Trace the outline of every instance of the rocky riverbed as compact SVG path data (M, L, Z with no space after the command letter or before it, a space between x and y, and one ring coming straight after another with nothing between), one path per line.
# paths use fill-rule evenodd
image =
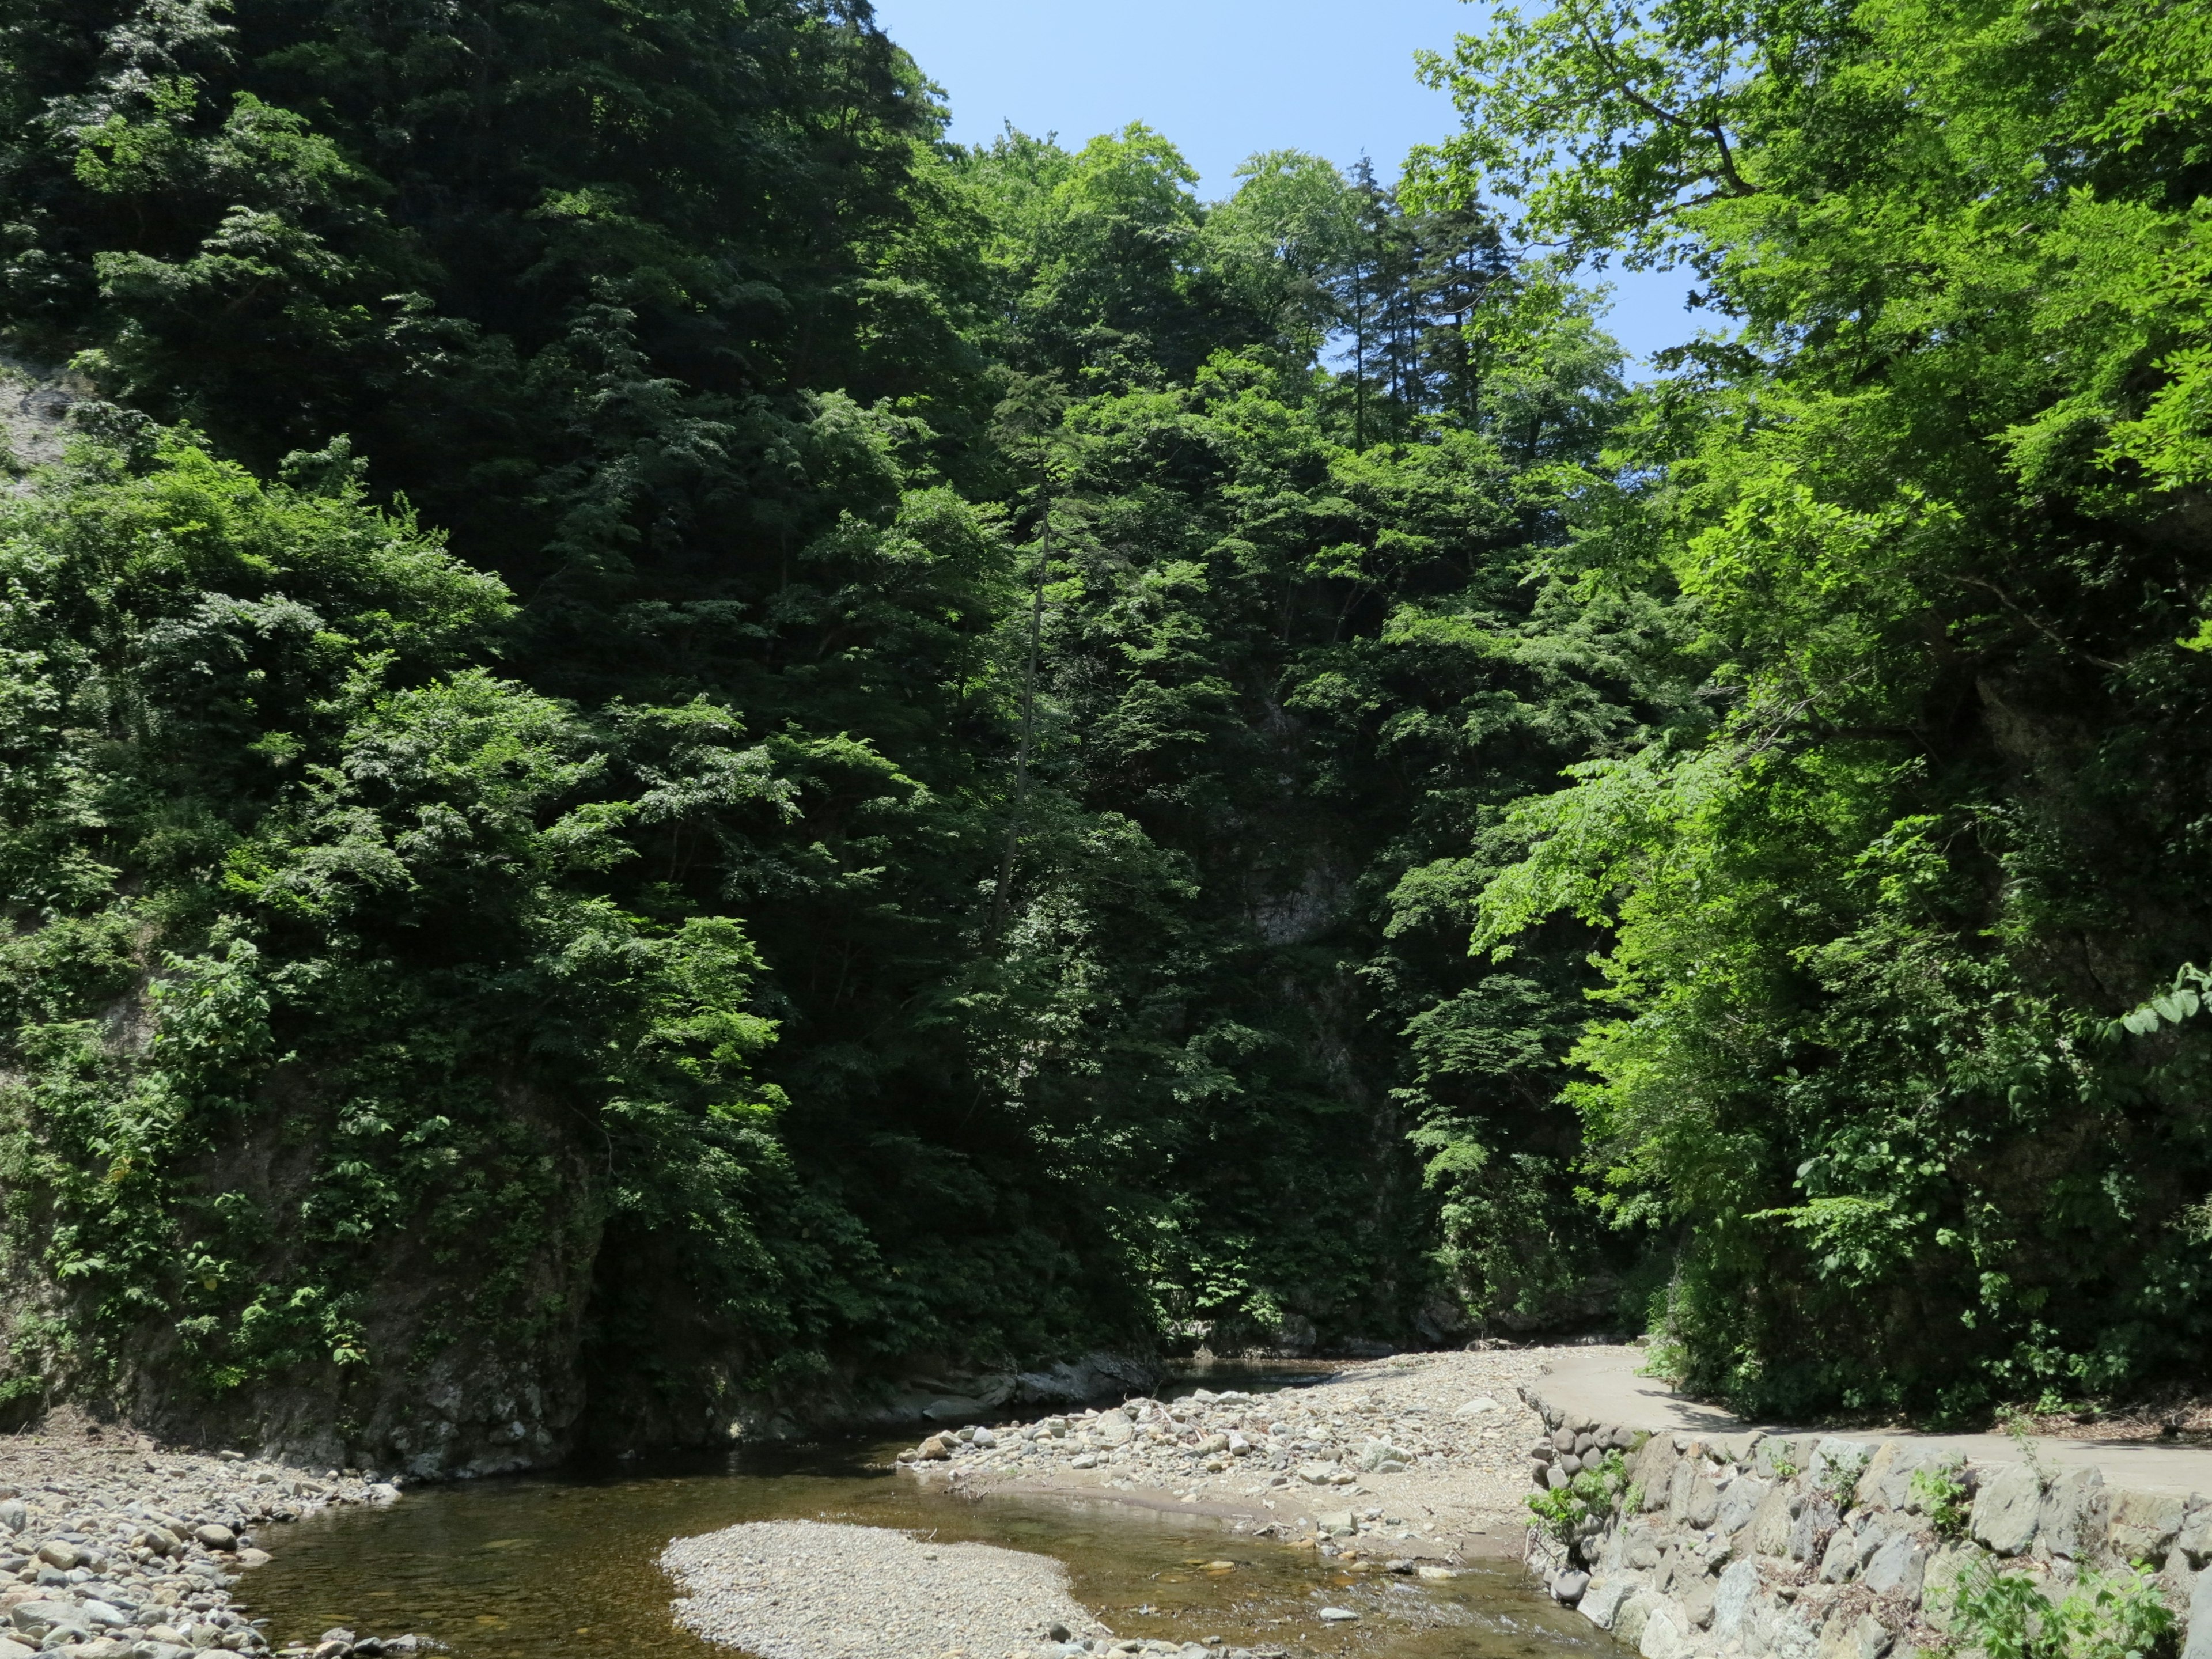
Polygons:
M1520 1554L1525 1538L1526 1448L1544 1426L1520 1393L1559 1350L1527 1349L1406 1355L1349 1364L1314 1384L1267 1392L1202 1389L1172 1401L1137 1395L1119 1406L1018 1418L937 1432L902 1455L901 1464L921 1480L958 1481L969 1490L1058 1491L1156 1504L1190 1504L1334 1555L1445 1564L1471 1554Z
M332 1505L388 1503L399 1498L397 1487L356 1470L306 1471L229 1454L201 1455L161 1451L150 1441L59 1421L40 1434L0 1437L0 1659L28 1659L40 1649L71 1659L214 1659L270 1651L270 1636L234 1595L243 1575L270 1559L260 1547L267 1528ZM274 1651L321 1659L370 1659L412 1653L424 1644L410 1635L380 1638L334 1629L313 1644Z

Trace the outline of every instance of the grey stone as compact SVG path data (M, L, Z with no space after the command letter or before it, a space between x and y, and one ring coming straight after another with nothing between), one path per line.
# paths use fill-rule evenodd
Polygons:
M1358 1527L1353 1511L1347 1510L1317 1513L1315 1518L1317 1529L1329 1536L1343 1536L1355 1534Z
M1848 1529L1839 1529L1831 1540L1821 1559L1818 1576L1821 1582L1830 1583L1842 1583L1857 1566L1857 1537Z
M2179 1659L2212 1659L2212 1571L2200 1576L2194 1588L2189 1607L2188 1631Z
M1809 1563L1817 1558L1823 1540L1838 1519L1832 1506L1824 1498L1814 1498L1806 1502L1792 1523L1787 1546L1787 1554L1791 1560Z
M1852 1479L1838 1496L1844 1504L1852 1501L1856 1488L1876 1449L1873 1443L1829 1437L1816 1442L1810 1463L1810 1474L1823 1488L1833 1491L1838 1476L1848 1473Z
M1863 1581L1877 1596L1899 1596L1909 1601L1919 1598L1926 1567L1926 1554L1912 1534L1899 1532L1889 1538L1873 1556L1863 1571Z
M8 1615L15 1630L36 1641L41 1641L56 1628L73 1629L89 1634L89 1625L73 1603L46 1600L34 1600L18 1604Z
M1657 1537L1650 1527L1641 1523L1633 1523L1624 1529L1627 1563L1633 1568L1648 1571L1660 1564L1661 1550Z
M1653 1608L1639 1634L1637 1645L1644 1659L1689 1659L1692 1650L1689 1622L1682 1609L1670 1602L1662 1601Z
M1756 1430L1715 1437L1708 1443L1710 1447L1723 1461L1740 1464L1748 1464L1753 1461L1759 1443L1766 1437L1764 1431Z
M2112 1554L2124 1564L2146 1563L2154 1569L2163 1567L2180 1534L2186 1514L2186 1500L2178 1495L2123 1490L2113 1494L2108 1538Z
M1935 1630L1948 1631L1954 1596L1958 1581L1968 1573L1987 1570L1988 1557L1970 1544L1953 1544L1940 1548L1924 1569L1922 1592L1922 1616Z
M2034 1470L2022 1463L2006 1466L1978 1492L1972 1511L1971 1529L1973 1538L1997 1555L2008 1557L2021 1554L2034 1539L2043 1494Z
M1735 1534L1751 1522L1761 1503L1771 1489L1771 1484L1748 1474L1735 1477L1722 1492L1721 1502L1715 1524L1723 1534Z
M1884 1659L1894 1645L1895 1637L1879 1619L1869 1613L1861 1615L1854 1628L1856 1641L1852 1659Z
M1708 1577L1701 1577L1685 1589L1678 1599L1693 1629L1703 1629L1711 1625L1717 1610L1717 1590L1714 1581Z
M1555 1600L1565 1605L1576 1605L1587 1591L1590 1582L1589 1574L1579 1571L1565 1571L1553 1575L1549 1585L1550 1592Z
M1776 1621L1771 1641L1771 1650L1778 1659L1816 1659L1819 1645L1819 1630L1807 1620L1807 1608L1794 1607Z
M1750 1611L1760 1590L1760 1578L1755 1561L1740 1559L1728 1566L1720 1576L1716 1592L1713 1632L1724 1644L1743 1639Z
M0 1502L0 1525L4 1525L10 1534L21 1534L28 1523L27 1508L20 1498L10 1497Z
M2038 1534L2054 1556L2078 1562L2095 1559L2106 1540L2109 1527L2111 1496L2105 1487L2101 1472L2093 1468L2066 1471L2053 1480L2043 1497L2038 1517Z
M1107 1448L1118 1448L1127 1444L1135 1436L1135 1426L1123 1413L1117 1410L1103 1413L1088 1429L1094 1443Z
M1678 1459L1668 1436L1656 1435L1648 1440L1630 1464L1630 1480L1643 1494L1642 1508L1646 1511L1654 1511L1666 1505L1671 1487L1672 1474Z
M1787 1553L1792 1526L1801 1500L1790 1485L1778 1481L1764 1497L1750 1524L1736 1535L1738 1553L1780 1556Z
M1550 1489L1556 1490L1570 1484L1572 1474L1558 1462L1547 1467L1546 1474L1546 1484ZM1571 1462L1575 1460L1569 1459L1564 1461Z
M1616 1639L1632 1647L1638 1646L1645 1626L1655 1609L1661 1605L1661 1597L1639 1586L1632 1589L1618 1607L1610 1628Z
M1792 1474L1802 1472L1806 1460L1801 1450L1804 1443L1785 1437L1771 1436L1759 1443L1754 1459L1755 1472L1764 1477L1773 1479L1780 1477L1785 1465Z
M1593 1578L1577 1604L1577 1610L1601 1629L1611 1629L1622 1602L1638 1588L1633 1580L1624 1576Z
M1682 1517L1683 1523L1691 1528L1701 1532L1715 1526L1720 1507L1720 1492L1717 1483L1699 1474L1691 1481Z
M2188 1498L2183 1527L2177 1540L2177 1546L2189 1553L2192 1565L2203 1566L2212 1555L2212 1498L2201 1492L2192 1492Z

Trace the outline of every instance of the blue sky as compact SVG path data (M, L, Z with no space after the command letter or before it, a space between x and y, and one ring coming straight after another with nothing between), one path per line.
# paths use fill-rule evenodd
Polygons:
M1480 27L1485 9L1457 0L1363 0L1354 7L1310 0L876 0L878 20L948 94L957 140L986 141L1006 121L1036 135L1055 131L1070 144L1140 119L1173 140L1202 175L1201 192L1211 198L1233 190L1236 166L1251 152L1287 147L1316 152L1347 166L1364 152L1388 179L1412 144L1443 137L1455 124L1449 99L1415 80L1412 57L1418 47L1446 48L1455 34ZM1690 337L1696 325L1681 307L1686 282L1675 276L1609 273L1618 290L1607 325L1638 356Z

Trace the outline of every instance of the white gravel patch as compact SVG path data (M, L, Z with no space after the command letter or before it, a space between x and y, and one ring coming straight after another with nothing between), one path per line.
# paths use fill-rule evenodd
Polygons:
M938 1544L885 1528L799 1521L746 1523L671 1543L660 1559L683 1594L673 1606L678 1621L710 1640L738 1646L764 1659L888 1659L888 1656L937 1656L957 1650L973 1659L1032 1653L1058 1624L1072 1637L1103 1632L1088 1611L1072 1598L1066 1567L1048 1557L974 1543Z

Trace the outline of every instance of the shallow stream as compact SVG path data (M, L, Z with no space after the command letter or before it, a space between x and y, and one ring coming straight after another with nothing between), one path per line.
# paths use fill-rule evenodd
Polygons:
M1599 1658L1620 1651L1583 1621L1537 1594L1515 1562L1479 1563L1452 1581L1409 1581L1380 1572L1350 1573L1307 1551L1237 1533L1228 1522L1103 1501L1007 1497L967 1499L887 1468L902 1441L654 1462L601 1472L491 1480L417 1490L390 1509L330 1513L269 1532L276 1559L240 1583L240 1594L278 1644L316 1637L334 1625L382 1635L412 1630L447 1644L457 1659L733 1658L672 1623L672 1588L656 1564L669 1540L745 1521L805 1518L896 1528L1050 1554L1069 1567L1074 1595L1118 1635L1283 1646L1292 1653L1382 1659ZM1357 1625L1325 1625L1315 1615L1331 1604L1359 1611Z

